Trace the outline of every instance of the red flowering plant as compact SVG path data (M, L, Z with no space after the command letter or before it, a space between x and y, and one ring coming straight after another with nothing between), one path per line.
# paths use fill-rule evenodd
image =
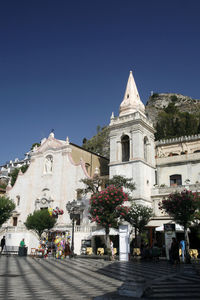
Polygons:
M122 187L117 187L110 185L105 189L99 192L92 194L90 201L90 210L89 208L90 218L91 222L95 222L99 225L105 228L106 236L106 240L107 248L109 248L109 231L111 227L117 228L120 221L121 220L125 219L128 212L128 207L124 205L123 206L124 202L128 201L128 194L124 192Z
M177 192L170 194L167 198L163 198L163 199L159 204L159 208L169 214L174 220L176 222L184 227L185 238L187 247L187 252L189 249L189 241L187 228L195 221L195 217L198 210L199 205L200 201L200 197L199 194L185 189L181 192Z

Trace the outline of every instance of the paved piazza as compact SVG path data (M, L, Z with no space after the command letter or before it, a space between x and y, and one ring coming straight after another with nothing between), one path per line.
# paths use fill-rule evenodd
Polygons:
M148 284L151 288L148 293L143 299L200 299L200 285L199 264L172 266L165 261L155 262L129 262L125 263L116 261L114 262L105 261L100 259L85 259L81 258L60 260L50 259L39 259L27 257L9 256L0 256L0 299L4 300L33 299L43 300L58 299L71 299L75 300L82 299L132 299L121 296L117 296L117 289L126 282L135 278L142 277L146 279Z

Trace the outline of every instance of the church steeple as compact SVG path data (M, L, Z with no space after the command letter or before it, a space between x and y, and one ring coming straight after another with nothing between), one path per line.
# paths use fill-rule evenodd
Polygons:
M144 105L141 100L136 86L135 81L132 74L132 71L130 71L130 73L127 84L126 89L123 100L120 106L120 111L119 116L121 116L133 113L137 111L139 111L143 113L145 113L145 109Z

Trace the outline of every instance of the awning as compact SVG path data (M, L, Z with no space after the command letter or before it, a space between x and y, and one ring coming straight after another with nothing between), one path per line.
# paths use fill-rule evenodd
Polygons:
M92 236L101 236L106 234L105 231L105 229L101 228L103 229L100 229L96 230L91 233ZM110 228L109 233L109 235L119 235L119 231L118 229Z
M175 231L178 232L184 232L184 227L178 224L175 224ZM164 231L164 225L160 225L162 226L157 227L155 230L159 232Z

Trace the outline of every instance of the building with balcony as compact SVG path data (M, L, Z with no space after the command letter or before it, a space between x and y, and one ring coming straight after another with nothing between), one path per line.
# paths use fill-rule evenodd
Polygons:
M155 228L172 221L169 217L159 210L158 204L163 198L173 192L182 190L186 188L191 190L200 192L200 135L188 136L155 142L154 137L155 131L153 125L146 115L144 106L140 98L132 73L130 73L125 93L119 111L119 116L111 115L109 127L110 131L110 151L109 176L121 175L134 180L136 188L132 193L132 198L136 202L153 208L154 216L148 224L150 242L152 242ZM16 208L11 219L4 226L0 233L0 236L8 232L8 244L17 245L22 236L30 247L35 245L39 242L35 235L27 231L23 224L30 213L39 209L60 207L64 212L63 216L59 216L55 229L65 231L71 229L71 220L66 208L66 203L77 198L77 189L84 187L80 180L84 178L92 178L97 171L101 176L108 176L108 160L101 156L93 153L69 142L68 138L64 141L56 139L53 133L41 141L40 147L35 147L30 154L29 167L23 175L20 171L14 187L8 185L6 193L16 204ZM93 239L96 226L91 224L88 218L89 195L82 199L85 205L84 210L75 226L75 252L80 254L81 240Z
M117 175L123 175L129 178L133 178L136 188L132 193L132 197L137 203L149 206L153 208L154 216L148 224L150 242L152 242L155 228L173 221L158 208L158 204L163 198L176 191L180 191L186 188L191 190L200 192L200 135L188 136L155 142L153 125L147 117L145 113L145 109L138 92L133 76L132 71L130 73L123 100L120 106L119 112L119 116L111 115L110 124L110 177Z

